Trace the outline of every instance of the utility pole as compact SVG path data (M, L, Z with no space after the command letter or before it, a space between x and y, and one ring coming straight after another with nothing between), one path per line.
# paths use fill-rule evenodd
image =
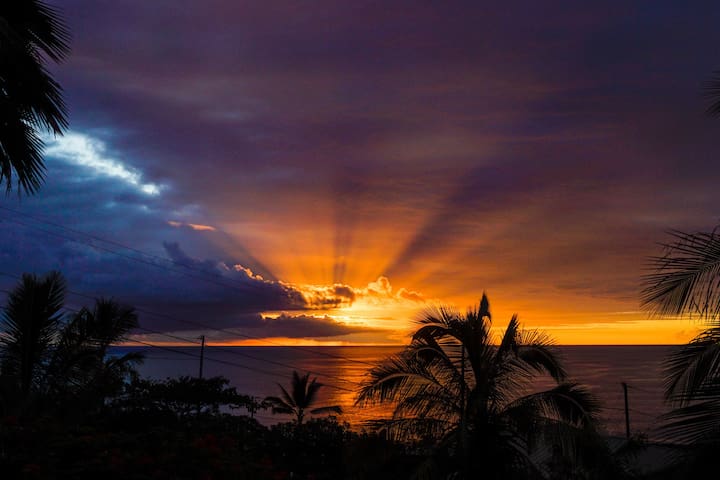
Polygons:
M199 367L199 379L203 379L203 369L204 355L205 339L205 335L202 335L198 338L201 339L201 342L200 360Z
M466 444L466 403L465 399L466 395L465 370L465 349L464 344L461 344L461 382L460 415L460 442L463 466L463 472L464 478L467 478L468 470L467 445Z
M464 345L461 345L461 381L461 396L460 400L461 418L461 428L464 429L465 417L465 363L465 350Z
M626 437L629 441L630 437L630 422L629 417L628 394L628 386L626 382L621 382L624 392L624 409L625 413L626 433Z
M259 403L260 399L259 397L252 396L254 397L250 397L250 404L249 404L247 409L250 414L250 417L253 418L259 407Z

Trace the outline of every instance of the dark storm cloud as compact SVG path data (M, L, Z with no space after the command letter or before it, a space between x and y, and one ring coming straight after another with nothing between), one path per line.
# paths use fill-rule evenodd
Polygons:
M274 318L264 317L260 325L254 326L249 330L256 336L270 337L313 338L332 337L364 332L374 332L378 329L363 327L352 326L340 323L326 316L322 317L318 317L305 315L294 315L282 314Z
M167 204L161 195L148 195L137 185L88 167L108 159L78 149L78 158L86 158L86 165L75 165L53 157L48 158L48 185L41 195L14 201L9 197L0 206L1 233L0 238L0 285L3 290L11 289L23 272L43 273L53 269L59 270L66 276L70 292L67 303L69 308L76 309L91 302L91 297L110 297L139 308L142 327L161 332L195 331L203 326L208 329L250 328L255 336L328 337L372 330L340 324L327 317L283 314L276 319L265 318L258 312L303 310L321 305L352 304L356 294L350 286L338 285L315 291L307 298L296 287L273 279L267 279L237 262L217 259L224 252L214 249L212 243L203 240L223 232L200 228L178 228L168 225L167 217L182 215L183 210L201 215L197 207ZM185 244L216 259L192 257L180 245ZM293 334L293 325L303 330Z
M88 166L74 165L48 157L48 185L41 195L14 201L9 196L0 206L1 233L0 238L0 284L4 290L11 289L23 272L40 273L59 269L67 278L69 288L68 307L77 308L92 301L89 297L112 297L141 309L141 326L162 331L192 330L201 324L214 328L242 326L244 319L257 319L257 312L268 310L301 310L310 307L302 293L292 286L260 276L247 267L228 261L193 258L182 249L180 241L210 255L222 255L202 238L217 232L211 231L171 228L165 219L178 213L178 205L168 206L162 199L140 192L137 186L88 171ZM338 285L337 292L327 292L351 302L354 294Z
M15 271L61 268L79 289L122 296L182 318L204 318L232 326L263 309L286 310L351 303L358 292L346 284L351 259L374 241L387 253L367 276L413 277L423 292L431 285L450 295L477 283L526 291L529 284L588 296L588 285L597 284L594 294L626 298L640 272L640 264L666 228L697 230L711 226L720 216L716 192L720 177L718 123L705 117L700 85L720 65L713 49L720 39L717 2L698 2L689 7L677 2L390 2L292 2L63 0L61 4L73 33L73 56L56 73L67 93L73 130L105 141L110 154L143 173L143 181L167 187L152 198L133 185L61 162L53 162L42 194L14 205L23 211L108 237L162 258L144 258L153 267L73 241L11 222L0 235L4 268ZM298 228L333 228L317 236L330 239L332 257L326 287L316 289L310 300L273 271L277 264L255 252L267 242L258 225L279 225L288 250L296 245ZM214 226L217 232L177 228L167 222ZM172 322L156 319L161 328L172 328ZM232 236L222 225L236 226ZM381 230L398 234L388 240ZM186 273L167 273L166 266Z
M270 338L283 338L329 340L337 339L342 340L351 335L372 335L383 331L375 328L347 324L339 322L327 316L315 316L303 314L296 314L282 313L274 317L270 316L265 316L259 313L241 314L234 313L223 318L227 321L220 323L213 322L212 328L208 328L200 321L189 323L183 325L179 322L168 323L168 328L174 327L182 327L181 331L170 333L192 338L205 334L210 342L224 342L242 340L254 340ZM137 331L136 338L163 342L172 337ZM145 315L146 319L153 317Z
M299 9L293 2L266 4L226 2L136 2L133 6L75 0L63 4L76 36L72 67L60 71L74 107L73 120L82 127L101 119L126 133L116 143L151 172L174 178L180 188L172 195L192 195L226 215L241 205L262 202L269 213L293 210L345 166L353 166L353 186L332 191L340 206L335 280L343 281L343 258L355 224L342 205L357 199L388 196L377 176L388 176L404 203L417 194L408 176L427 186L429 180L423 173L440 162L455 166L455 172L435 172L439 186L450 184L450 206L480 203L488 194L487 183L466 171L481 172L477 164L492 162L509 171L534 170L541 161L547 177L564 176L569 161L601 163L629 172L629 181L638 181L633 171L653 165L673 171L680 161L707 167L708 162L685 150L673 156L615 150L594 154L580 141L589 137L619 145L639 139L654 144L665 141L657 136L659 114L668 128L686 128L689 117L702 111L697 85L715 67L704 46L714 44L718 36L706 9L681 9L671 2L628 5L624 2L591 5L566 2L540 6L531 1L500 5L471 2L424 3L324 2ZM461 132L460 143L475 143L476 150L438 152L429 158L393 149L392 144L412 144L446 129ZM495 186L509 199L526 185L508 178ZM694 121L696 134L705 135L709 127ZM545 144L559 142L574 144L561 150ZM670 172L658 179L644 179L660 184L671 179ZM497 198L493 208L505 208L505 201ZM431 221L422 237L435 229ZM477 178L478 188L465 188Z

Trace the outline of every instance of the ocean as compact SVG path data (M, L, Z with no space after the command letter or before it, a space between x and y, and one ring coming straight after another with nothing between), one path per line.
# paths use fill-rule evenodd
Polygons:
M238 392L260 398L281 394L277 383L288 386L293 369L302 374L308 372L325 386L319 391L318 406L341 405L345 413L340 418L355 427L361 427L364 421L388 414L380 408L359 408L354 406L357 387L370 367L402 347L269 347L205 347L203 371L205 377L221 375L229 379ZM662 362L673 346L560 346L560 351L571 379L588 387L600 401L603 407L601 418L606 432L612 435L625 435L625 424L623 382L627 384L631 434L646 433L651 439L659 415L667 411L663 398ZM146 359L139 369L142 376L157 379L184 375L195 376L199 373L199 347L169 347L165 349L146 347L115 347L115 353L132 350L145 352ZM268 411L261 411L255 415L261 423L268 424L289 419L283 415L273 415Z

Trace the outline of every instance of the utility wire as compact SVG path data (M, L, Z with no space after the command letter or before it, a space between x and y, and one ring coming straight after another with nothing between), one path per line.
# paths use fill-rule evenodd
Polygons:
M180 271L145 259L119 252L110 248L97 245L86 240L81 240L61 233L55 232L11 218L5 218L4 220L23 226L40 231L49 235L86 245L92 248L124 258L129 260L138 262L152 267L186 276L190 278L204 281L243 292L252 291L257 292L259 288L251 284L232 284L211 279L206 276L193 275L189 273ZM145 255L159 258L166 262L170 261L174 264L183 265L182 263L169 260L150 254ZM136 250L131 247L123 247L132 250Z
M218 359L205 356L205 360L245 369L268 375L281 377L287 379L292 379L289 376L225 360ZM136 339L127 339L131 343L138 343L150 347L158 348L167 351L200 359L200 356L193 353L166 346L162 346ZM286 368L295 369L291 365L262 358L243 354L239 352L222 347L212 347L222 349L232 354L244 356L263 362ZM145 328L146 327L138 327L138 329L177 340L192 344L199 344L194 340ZM355 386L359 386L356 383L333 375L314 372L308 372L320 376L338 379ZM355 390L328 383L323 383L323 386L339 390L355 393ZM64 308L62 309L71 313L78 313L79 310ZM0 289L0 292L10 293L8 290ZM0 308L5 309L5 306Z
M296 367L285 363L259 357L235 350L227 347L219 346L212 346L208 348L211 348L216 351L221 351L255 360L273 365L296 370ZM153 334L161 335L166 337L183 341L188 343L199 344L199 342L179 336L157 331L143 327L137 327L140 329ZM341 377L325 373L316 372L311 370L305 370L309 373L316 375L334 379L340 381L345 382L357 387L360 385L356 383Z
M217 284L221 286L243 290L243 288L258 291L256 286L241 284L232 285L209 278L192 275L152 262L116 251L112 249L99 246L85 240L85 241L22 222L16 219L6 218L7 220L29 228L35 229L51 235L78 243L134 261L160 269L188 276L192 278ZM377 365L362 360L352 359L342 355L319 351L308 347L288 346L260 337L253 336L228 329L221 329L195 322L173 319L199 327L227 333L244 338L259 341L273 345L299 349L319 355L339 359L372 367ZM58 224L41 219L23 212L6 207L0 205L1 209L29 218L34 221L75 233L102 242L132 251L151 258L166 262L171 261L153 254L146 253L118 242L112 241ZM160 317L172 318L166 315L148 311L136 307L137 311ZM208 274L208 272L177 262L171 263L196 271ZM69 292L82 296L89 296L75 292Z
M653 395L657 395L662 392L662 389L661 389L657 391L652 391L648 389L643 388L628 384L628 388L641 392Z
M275 376L287 379L293 378L287 375L241 364L234 362L210 357L206 355L204 360L236 367L272 376ZM172 347L164 346L134 339L129 342L139 343L146 346L187 356L193 357L199 359L199 355ZM322 385L339 390L355 393L355 391L347 388L331 384L324 384Z

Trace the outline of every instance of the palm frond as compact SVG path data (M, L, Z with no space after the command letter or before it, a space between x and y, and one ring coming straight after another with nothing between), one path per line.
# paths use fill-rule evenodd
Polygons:
M378 432L385 432L389 439L397 441L413 441L425 438L441 438L447 436L449 432L449 425L445 420L426 417L413 417L410 418L375 419L363 422L363 425L370 430ZM455 430L455 426L450 426L451 430Z
M264 398L264 402L270 405L273 414L295 414L295 408L284 400L278 397L272 396Z
M686 314L692 315L696 314L707 320L716 319L720 310L720 290L717 286L720 273L720 238L715 231L708 233L687 233L674 231L670 233L676 242L663 245L666 251L664 255L650 258L649 265L653 272L643 277L643 288L641 292L641 305L655 315L664 316L669 315L674 316Z
M311 415L312 414L317 414L334 413L340 415L343 413L343 409L339 406L335 405L336 406L329 406L321 407L310 410Z
M21 390L26 394L30 391L41 369L47 361L50 354L50 349L56 338L66 289L64 279L59 272L51 272L42 277L28 274L24 274L19 284L8 294L7 305L3 312L2 323L3 334L0 338L2 345L2 364L4 372L17 376Z
M518 321L517 316L513 316L503 337L502 343L496 350L495 356L490 360L484 360L482 364L491 366L485 380L478 379L478 383L487 383L492 386L487 395L491 402L489 410L494 411L502 408L511 401L529 390L534 379L540 374L548 374L557 382L565 381L566 373L559 355L552 347L552 340L546 334L533 330L527 331L522 329Z
M432 325L439 327L450 328L453 323L460 317L459 312L455 309L451 307L442 305L438 306L432 306L428 307L422 311L419 317L416 321L420 328L427 325Z
M106 368L109 370L119 370L127 372L130 369L137 365L141 365L145 361L145 357L144 353L138 352L130 352L124 354L121 356L108 358L105 362Z
M707 109L707 113L712 116L720 116L720 71L716 71L713 76L704 86L704 92L711 102Z
M500 343L498 347L496 355L498 359L504 359L506 355L516 352L518 346L520 325L518 319L517 314L514 314L511 319L506 328Z
M552 339L546 333L535 330L527 330L520 333L519 346L517 350L518 358L525 364L539 373L546 373L552 377L556 382L563 382L567 377L567 373L564 367L559 353L554 347Z
M442 385L424 363L417 361L414 356L396 355L386 359L379 365L368 372L367 377L362 384L355 403L361 406L396 401L421 391L429 385L434 385L442 389Z
M280 387L282 398L282 402L286 405L291 408L297 408L298 406L295 400L295 395L290 395L287 391L282 385L278 384L279 389ZM276 397L268 397L268 399L273 398L278 398Z
M317 382L317 378L313 378L308 384L307 379L310 375L308 374L305 381L306 389L304 393L302 406L307 407L315 403L319 389L323 386L321 383Z
M535 412L536 418L543 418L561 422L564 424L579 427L585 427L595 423L600 410L599 402L589 390L575 383L563 383L549 390L533 393L519 398L507 407L503 414L511 419L515 415L530 411Z
M46 59L59 63L69 53L69 33L56 8L37 0L19 2L0 2L0 40L3 69L0 73L0 90L3 100L0 104L0 167L0 183L5 183L8 192L16 182L20 190L30 194L35 193L43 182L45 168L42 155L44 144L40 137L40 130L47 130L60 135L67 127L67 109L62 97L62 88L50 75L46 67Z
M420 336L407 346L402 355L408 361L416 361L422 364L425 369L432 370L438 375L444 378L448 382L453 382L458 384L465 383L468 389L467 381L461 373L463 361L467 363L467 358L463 359L464 356L461 350L463 344L452 343L441 345L434 336Z
M70 33L62 18L58 8L38 0L19 3L4 2L0 9L0 17L6 22L7 30L3 29L6 35L13 37L8 39L16 42L29 43L39 49L53 61L62 61L69 52Z
M483 292L479 306L477 310L477 314L482 318L487 317L485 318L491 319L490 307L489 300L485 292Z
M672 442L695 444L709 443L720 444L720 424L718 420L720 416L720 400L716 399L700 402L673 410L659 418L663 422L659 430L662 438Z
M137 314L133 308L128 306L122 305L111 299L100 298L96 301L92 317L93 323L92 340L98 344L103 349L114 343L118 343L126 340L128 334L134 329L138 327L138 318Z
M720 327L714 327L700 334L689 343L678 348L670 354L665 363L665 398L681 405L686 405L699 396L707 396L706 388L709 382L717 381L720 376Z

